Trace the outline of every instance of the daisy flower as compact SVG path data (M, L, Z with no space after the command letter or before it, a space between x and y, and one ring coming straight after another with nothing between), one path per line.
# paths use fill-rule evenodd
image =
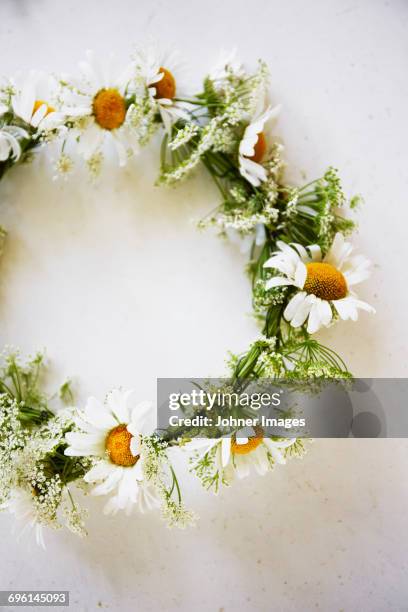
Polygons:
M88 401L84 411L74 420L79 431L67 433L65 437L68 446L64 453L69 456L90 456L95 458L93 466L83 478L87 483L100 483L91 491L95 495L104 495L115 491L115 495L109 500L105 507L105 513L116 513L120 508L130 513L134 504L138 504L141 511L158 505L153 489L145 479L144 471L143 436L152 434L153 429L151 404L147 402L137 403L135 391L122 392L114 389L108 396L105 404L92 397Z
M273 253L271 258L265 262L264 267L276 270L282 275L273 277L266 282L266 289L291 285L297 289L284 310L284 317L294 327L301 327L308 319L307 328L308 333L315 333L323 326L328 326L333 319L333 309L343 321L349 319L356 321L358 317L358 308L374 314L374 308L356 297L350 288L370 277L370 261L363 256L352 256L352 245L345 241L343 234L337 233L330 249L323 259L319 245L312 245L305 248L299 244L293 243L289 245L281 241L276 242L279 250Z
M252 467L258 474L263 475L273 467L275 463L286 464L285 449L295 443L296 438L281 440L275 440L264 435L264 430L257 425L254 429L254 435L246 436L247 430L241 430L232 436L214 440L201 440L192 442L194 450L204 446L205 451L201 455L200 460L215 447L215 453L214 458L216 470L227 482L231 482L237 474L240 479L249 475Z
M115 61L112 56L108 62L98 62L92 51L87 51L87 60L79 64L81 75L79 81L69 77L64 92L65 103L63 110L73 121L79 132L79 150L86 160L90 160L100 153L105 141L112 142L118 156L120 166L126 165L128 154L138 152L137 142L130 125L127 121L129 108L126 98L128 90L134 71L134 67L131 63L121 71L115 70Z
M167 132L170 133L172 124L181 118L188 121L190 117L181 104L177 102L176 97L180 90L180 67L175 53L163 54L152 48L148 48L146 52L138 52L137 57L137 63L146 88L150 96L157 104L163 124Z
M280 105L273 108L269 107L261 113L258 109L245 130L239 145L239 169L242 176L255 187L258 187L262 182L267 180L267 174L262 162L265 158L267 151L267 140L264 131L264 127L267 121L277 116L280 110Z
M35 535L36 543L44 549L45 549L43 526L38 520L35 506L33 502L33 496L34 494L23 488L13 489L9 500L3 506L1 506L15 516L15 518L21 526L20 537L21 537L28 531L33 531Z
M21 157L21 148L19 140L29 137L27 132L23 129L16 126L10 126L8 125L0 128L0 162L7 160L10 156L15 162Z
M22 82L21 86L15 83L15 92L11 97L11 104L14 114L31 127L35 129L39 132L50 131L54 130L62 124L65 118L63 113L55 109L52 102L56 96L57 83L53 78L40 72L31 71L26 79Z

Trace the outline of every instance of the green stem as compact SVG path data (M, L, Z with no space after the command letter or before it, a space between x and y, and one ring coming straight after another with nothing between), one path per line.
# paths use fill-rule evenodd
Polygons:
M182 499L181 494L181 492L177 477L173 467L170 464L170 469L172 474L173 480L173 484L170 495L174 489L174 484L175 486L177 491L178 499L179 504L180 504Z
M209 103L209 102L192 99L184 98L174 98L174 101L179 102L183 102L199 106L206 107L218 107L221 106L217 103Z
M226 191L224 189L221 182L217 176L213 171L211 164L207 161L205 157L202 157L202 162L208 171L214 182L221 194L224 200L228 200L228 195Z

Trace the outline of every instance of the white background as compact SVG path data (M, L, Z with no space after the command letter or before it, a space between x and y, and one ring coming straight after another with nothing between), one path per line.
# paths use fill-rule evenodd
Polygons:
M237 46L243 59L253 66L258 56L269 62L272 78L271 99L284 105L276 133L285 143L290 178L295 181L318 177L330 163L339 168L348 193L363 192L367 204L359 212L360 231L355 238L359 249L375 260L374 276L362 288L362 297L376 306L377 316L363 314L358 324L342 324L323 334L324 340L340 352L357 376L406 377L407 303L406 269L408 100L408 5L401 0L287 0L161 1L103 0L2 0L0 7L0 69L5 75L32 68L72 72L87 47L105 55L112 50L125 60L138 44L154 39L166 47L177 46L187 67L187 84L198 83L222 48ZM0 271L1 344L13 344L28 352L45 346L51 363L50 380L56 386L67 374L75 378L81 401L90 393L101 397L114 385L137 387L142 398L154 398L156 377L221 375L227 350L242 351L258 333L250 316L250 293L240 254L213 236L196 232L193 222L216 205L218 196L207 178L201 173L175 190L153 187L158 161L157 142L124 170L110 169L95 187L80 173L68 183L55 182L45 159L14 171L0 185L0 221L10 232ZM319 440L306 457L263 477L244 481L216 498L204 492L193 479L183 476L187 498L202 517L196 530L170 531L154 516L102 518L100 500L91 500L90 536L84 541L62 532L47 535L47 554L15 540L8 516L0 517L0 589L69 589L74 610L272 610L407 610L407 490L408 444L404 441Z

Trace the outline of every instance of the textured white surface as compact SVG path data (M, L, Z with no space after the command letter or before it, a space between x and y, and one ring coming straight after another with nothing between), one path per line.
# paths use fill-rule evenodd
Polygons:
M72 71L86 47L127 57L136 43L152 38L179 47L196 83L223 47L238 46L242 57L250 63L262 56L271 66L273 99L285 106L276 133L284 140L291 178L297 181L318 177L330 162L339 168L348 191L364 193L366 203L359 215L362 231L356 238L359 247L376 262L375 276L363 286L362 296L377 307L377 317L362 316L361 323L337 326L324 335L359 376L407 377L407 293L405 264L407 213L408 6L403 0L317 0L313 2L272 0L186 2L67 0L62 4L50 0L3 0L0 6L0 43L1 73L8 74L28 68ZM404 441L317 441L303 462L295 462L267 476L246 481L216 498L201 491L196 481L185 477L187 497L202 517L196 531L170 532L154 517L102 519L99 500L92 500L91 534L85 542L63 533L48 536L48 554L15 542L8 517L0 517L0 588L71 589L72 610L155 610L405 610L407 605L407 490L408 444ZM89 393L102 395L113 385L138 386L142 398L154 395L156 376L220 374L227 349L243 350L258 331L249 316L249 290L241 269L244 262L235 250L209 235L197 233L190 221L215 206L218 196L202 174L173 191L153 187L157 149L154 144L125 171L109 171L97 187L90 186L83 176L65 184L51 182L45 160L14 172L0 185L1 221L11 233L1 265L0 301L1 343L13 343L27 352L46 345L55 383L66 375L77 376L83 398Z

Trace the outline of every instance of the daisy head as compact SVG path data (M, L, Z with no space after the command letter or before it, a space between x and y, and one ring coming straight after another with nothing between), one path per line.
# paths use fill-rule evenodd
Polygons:
M65 438L68 445L64 453L69 456L89 456L94 458L93 466L83 479L89 483L99 483L92 491L94 495L104 495L114 491L114 495L105 506L105 513L114 513L123 508L129 514L135 504L139 504L140 509L156 505L156 498L154 492L145 478L143 467L144 467L143 437L151 434L153 430L152 407L149 402L138 403L134 391L123 392L115 389L108 395L105 404L91 397L88 401L84 411L79 413L75 420L77 431L67 433Z
M222 469L241 478L248 476L253 468L258 474L263 475L272 468L277 463L282 464L286 464L285 453L285 449L292 445L296 439L276 440L264 435L264 430L258 426L253 428L253 432L249 435L244 429L229 438L223 438L221 442L220 453L220 464Z
M213 481L229 484L237 477L243 478L249 475L252 469L261 475L272 469L276 463L286 464L286 450L295 443L297 439L274 439L266 435L261 427L257 427L241 430L229 437L212 440L198 440L191 443L193 449L199 454L194 466L198 467L203 460L207 464L213 462L215 472L217 476Z
M115 58L111 56L107 62L98 61L93 52L88 50L86 60L79 64L81 75L79 79L68 78L64 91L65 104L63 110L73 122L79 133L79 150L87 160L100 153L106 139L113 144L118 156L120 165L125 165L129 154L137 151L137 145L127 122L128 106L127 95L135 68L130 64L121 70L117 69Z
M245 129L244 133L239 145L239 169L242 176L255 187L258 187L262 182L267 180L267 173L265 167L261 164L266 159L268 151L268 146L267 137L265 131L265 126L268 121L277 116L280 110L280 105L273 108L269 107L265 110L261 111L257 111Z
M152 100L156 104L166 131L170 132L172 124L181 118L188 120L189 116L184 109L182 104L177 101L177 97L182 97L182 68L175 52L167 53L162 53L153 47L149 47L146 51L139 51L136 56L136 63L144 84Z
M29 137L27 132L22 128L15 126L6 125L0 129L0 162L5 161L10 158L15 162L21 157L21 149L20 142L21 140Z
M280 274L269 279L266 284L267 289L286 286L294 287L294 292L284 311L284 317L295 328L303 326L307 320L307 333L316 333L321 327L330 325L334 312L343 320L349 319L356 321L358 317L358 309L374 312L374 308L357 298L352 288L370 276L370 261L361 255L352 255L352 245L345 241L343 234L337 232L331 247L324 258L319 245L312 245L305 248L299 244L293 243L289 245L281 241L277 242L278 249L263 266L275 270Z
M4 504L3 508L8 510L15 518L20 529L20 537L30 531L34 533L37 545L38 545L45 549L43 526L39 520L35 504L33 499L35 495L34 490L30 491L24 488L18 488L12 490L9 500Z
M31 71L25 79L18 78L13 85L13 92L11 96L11 103L12 109L15 115L29 126L39 132L52 131L58 128L63 124L65 117L63 113L57 108L57 94L58 84L54 78L39 72Z

